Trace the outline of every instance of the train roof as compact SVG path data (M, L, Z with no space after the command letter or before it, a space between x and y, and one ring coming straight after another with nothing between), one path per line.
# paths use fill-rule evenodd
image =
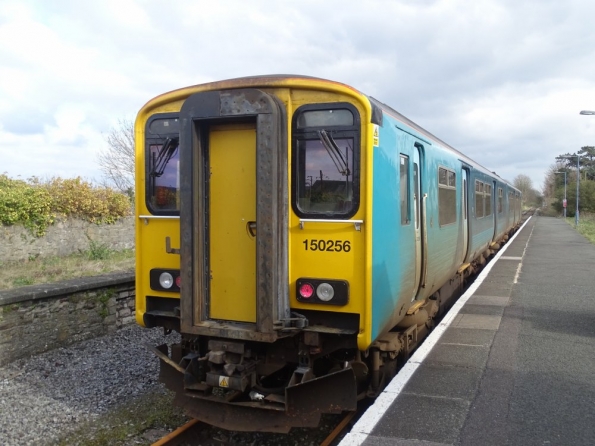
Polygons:
M471 166L491 176L496 177L502 182L517 190L512 183L480 164L442 140L420 126L391 107L370 96L367 96L370 101L385 112L394 118L404 123L415 130L420 134L457 154L462 161Z
M347 84L322 78L304 75L286 74L271 74L269 75L259 75L242 77L205 83L174 90L156 97L147 103L145 107L153 105L173 96L186 96L197 90L210 89L281 87L292 87L305 81L320 88L328 88L332 85L336 89L349 90L351 94L367 98L373 108L373 115L376 115L378 109L410 127L430 140L457 154L463 162L489 175L497 178L502 182L517 190L512 183L504 179L494 172L470 158L420 126L391 107Z

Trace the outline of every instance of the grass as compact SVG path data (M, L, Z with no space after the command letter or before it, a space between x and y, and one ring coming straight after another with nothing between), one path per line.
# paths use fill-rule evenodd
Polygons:
M86 276L93 276L111 272L134 269L135 263L135 255L132 249L117 251L111 249L105 245L90 242L89 249L64 257L51 257L43 258L36 256L31 256L28 260L20 262L0 263L0 290L17 288L22 286L49 283Z
M579 219L578 232L588 239L591 243L595 244L595 214L583 213L579 215ZM574 217L570 218L566 218L566 222L574 227L575 223Z
M175 407L172 402L173 396L169 391L165 393L155 393L147 394L118 408L107 413L99 418L84 423L75 430L64 436L58 445L101 446L128 444L132 438L135 444L148 445L153 442L141 437L142 433L151 429L158 429L171 430L184 424L188 419L179 408Z

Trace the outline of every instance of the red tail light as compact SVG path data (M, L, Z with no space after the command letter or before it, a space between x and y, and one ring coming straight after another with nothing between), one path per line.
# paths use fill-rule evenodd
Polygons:
M299 293L301 297L307 299L311 298L314 293L314 288L311 284L306 282L307 283L302 283L299 288Z

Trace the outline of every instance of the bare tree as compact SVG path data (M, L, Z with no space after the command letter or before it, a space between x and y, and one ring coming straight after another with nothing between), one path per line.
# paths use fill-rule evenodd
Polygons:
M518 189L524 194L525 194L531 190L533 186L530 177L524 174L519 174L514 178L513 182L514 186Z
M557 161L555 164L551 165L546 172L542 192L546 200L550 201L555 197L556 189L564 185L564 179L567 177L559 174L563 172L568 172L568 170L563 162Z
M131 196L133 195L134 189L135 157L134 132L134 124L132 120L126 119L119 119L117 127L112 127L107 137L107 148L101 150L98 156L98 161L101 169L109 183L114 185L116 189Z
M541 199L541 195L538 191L534 189L532 181L528 175L522 174L518 174L513 181L514 186L521 191L522 195L522 201L524 205L529 205L529 204L537 206L539 205Z

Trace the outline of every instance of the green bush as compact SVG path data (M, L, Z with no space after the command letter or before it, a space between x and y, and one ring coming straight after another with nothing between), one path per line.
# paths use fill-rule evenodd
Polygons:
M52 212L52 199L47 189L40 185L33 182L29 183L21 180L13 180L2 174L0 177L0 222L4 225L8 225L21 224L32 231L35 235L40 236L44 234L47 227L53 223L55 215Z
M89 238L89 249L84 253L89 260L106 260L110 258L113 252L108 245L99 243L94 241Z
M53 210L57 213L66 216L74 216L95 223L112 223L122 217L130 214L130 202L127 196L108 188L102 187L95 187L88 182L79 177L72 179L52 178L46 186L53 200Z
M53 178L44 182L34 177L27 181L11 179L3 173L0 177L0 223L7 225L21 224L30 230L35 236L42 236L57 216L74 217L96 223L113 223L122 217L129 215L131 211L130 199L125 195L105 187L97 187L79 177L72 179Z

